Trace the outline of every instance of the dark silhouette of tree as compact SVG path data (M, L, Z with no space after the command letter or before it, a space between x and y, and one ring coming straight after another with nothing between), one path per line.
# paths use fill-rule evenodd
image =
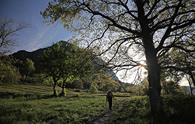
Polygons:
M13 21L14 20L8 19L0 19L0 51L2 55L4 52L8 52L8 48L9 46L13 46L15 41L14 36L15 38L16 33L25 28L27 26L19 24L18 24Z
M181 42L185 42L185 45L181 46L187 48L192 52L187 51L184 49L173 48L163 56L163 59L162 56L159 60L161 67L161 68L163 71L163 73L168 73L167 76L167 77L175 79L175 81L177 81L182 80L180 79L184 77L184 75L189 75L189 76L191 79L193 84L195 84L195 80L193 76L195 72L195 57L194 53L195 53L194 49L195 47L194 47L192 39L186 41L185 40ZM183 76L178 76L181 75Z
M86 40L89 41L91 37L95 38L89 43L89 46L99 45L103 45L103 48L95 47L99 50L100 49L99 55L104 55L109 53L107 61L112 67L126 69L131 69L140 65L139 61L135 61L129 53L131 48L137 48L138 51L142 50L145 54L148 73L149 91L151 110L153 117L153 122L157 123L159 114L162 110L160 94L161 89L160 82L161 63L158 61L173 48L179 49L190 53L194 52L194 43L187 43L191 39L195 32L194 27L195 18L194 3L192 0L143 0L74 0L56 0L51 2L42 14L46 18L53 22L59 19L61 19L66 27L80 32L85 31L82 35L87 35ZM175 69L174 65L169 65L163 68L171 68ZM116 61L119 57L121 62ZM91 33L86 33L87 30Z

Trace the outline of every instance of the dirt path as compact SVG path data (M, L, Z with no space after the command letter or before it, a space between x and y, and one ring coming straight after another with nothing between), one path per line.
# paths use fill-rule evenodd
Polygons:
M117 118L116 119L116 115L115 117L113 116L117 114L115 113L121 113L119 112L123 111L124 108L126 108L124 104L124 101L115 99L114 102L115 100L114 106L113 104L113 109L112 111L108 110L108 107L106 111L107 112L102 113L101 115L97 116L94 118L93 117L90 121L89 120L87 124L113 124L117 123L115 122Z
M87 123L91 124L108 124L112 123L112 111L108 111L104 113L92 120Z

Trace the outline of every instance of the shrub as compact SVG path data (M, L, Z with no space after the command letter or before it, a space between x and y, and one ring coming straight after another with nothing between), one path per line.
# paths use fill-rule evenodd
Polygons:
M97 93L98 92L97 85L94 83L92 83L90 87L89 92L93 93Z
M20 77L21 77L19 71L15 68L17 67L15 67L9 63L7 63L0 61L0 83L13 83L19 81Z
M195 102L195 98L193 95L192 97L188 96L180 95L176 95L178 96L168 96L163 98L164 108L165 114L166 112L167 119L169 123L174 123L179 122L185 124L193 124L195 121L194 114L195 116L195 106L194 108Z

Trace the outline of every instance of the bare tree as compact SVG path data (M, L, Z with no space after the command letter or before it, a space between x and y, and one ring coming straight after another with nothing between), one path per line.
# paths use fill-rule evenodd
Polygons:
M190 53L194 52L194 42L188 44L187 41L194 36L195 30L194 31L195 13L195 3L191 0L92 0L56 0L50 3L46 9L42 14L47 19L52 22L61 19L66 27L73 29L81 33L82 40L87 42L89 46L102 46L100 47L96 47L99 51L99 55L103 56L107 56L107 61L111 66L126 69L131 69L137 66L141 66L140 61L134 59L130 53L132 49L136 49L138 53L141 49L145 55L148 73L150 102L151 106L151 111L155 122L162 109L160 94L161 89L160 82L160 75L161 67L160 58L162 58L173 48L179 49ZM172 64L163 68L176 68ZM82 36L86 36L84 40ZM120 61L116 60L120 59Z
M25 28L25 25L18 24L13 21L14 20L8 19L0 19L0 51L1 53L6 52L8 52L5 50L8 50L8 47L13 46L15 42L14 36L15 37L17 32Z

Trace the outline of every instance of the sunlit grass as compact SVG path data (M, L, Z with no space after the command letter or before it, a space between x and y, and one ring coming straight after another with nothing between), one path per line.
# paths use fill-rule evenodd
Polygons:
M97 116L105 111L105 96L93 95L85 92L79 91L81 92L74 92L71 90L67 90L67 97L51 97L52 91L51 87L47 86L38 85L12 84L0 84L0 93L6 96L0 99L0 124L9 123L19 123L17 124L26 123L73 123L71 124L79 123L83 123L87 122L91 118ZM61 88L57 88L57 92L60 92ZM26 94L32 94L27 97ZM50 96L45 98L45 95ZM14 95L15 97L11 96Z
M93 94L80 90L76 92L69 89L66 97L51 97L52 91L51 87L47 86L37 85L22 85L13 84L9 85L0 85L0 95L5 97L0 97L0 124L27 124L32 123L41 124L54 123L77 124L84 124L92 121L97 118L102 117L99 115L104 115L104 113L108 112L108 105L107 107L104 94ZM149 99L147 96L131 96L127 93L114 93L113 104L113 110L111 115L109 118L112 123L117 124L149 124L151 117ZM163 98L163 106L165 114L162 118L167 124L177 123L181 124L185 124L187 123L192 124L194 121L193 117L195 114L194 103L195 105L195 97L183 96L167 96ZM60 87L57 91L60 92Z
M97 96L93 98L86 97L82 98L74 97L76 98L62 98L64 97L58 98L43 99L35 100L26 100L21 98L15 99L1 99L0 102L0 110L1 108L0 116L1 114L0 120L4 123L10 123L15 122L19 123L22 121L27 122L46 123L50 123L52 120L60 123L83 123L87 121L90 118L100 114L105 111L104 110L104 105L105 101L104 97L100 96Z

